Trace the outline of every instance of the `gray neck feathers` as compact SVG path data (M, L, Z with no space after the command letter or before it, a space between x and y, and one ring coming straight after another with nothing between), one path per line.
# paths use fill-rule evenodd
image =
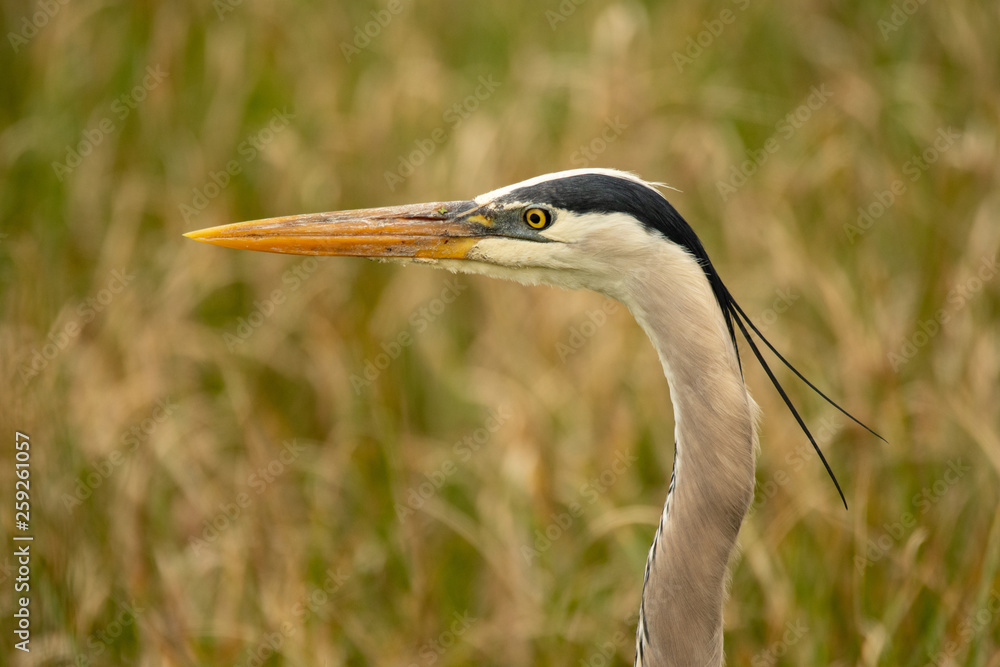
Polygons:
M667 377L674 406L676 447L673 475L663 514L648 558L637 640L637 665L717 666L722 664L722 608L726 593L728 563L736 544L739 529L753 497L757 408L747 392L723 317L701 269L691 257L689 263L675 253L669 259L676 269L632 286L626 298L629 307L654 344ZM669 283L658 276L670 275Z

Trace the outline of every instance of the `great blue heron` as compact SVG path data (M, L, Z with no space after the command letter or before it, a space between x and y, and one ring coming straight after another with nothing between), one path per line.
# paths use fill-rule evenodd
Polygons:
M767 342L728 291L693 230L653 185L629 173L605 169L579 169L540 176L468 200L302 215L225 225L186 234L196 240L229 247L281 253L354 256L426 263L455 272L480 274L532 284L595 290L625 304L653 343L663 366L674 405L675 429L674 464L666 500L647 559L636 636L635 665L719 666L723 660L723 609L727 566L754 493L758 408L745 387L736 340L736 326L816 450L844 501L840 487L816 442L762 356L747 326L790 368L825 399L864 427L803 377Z

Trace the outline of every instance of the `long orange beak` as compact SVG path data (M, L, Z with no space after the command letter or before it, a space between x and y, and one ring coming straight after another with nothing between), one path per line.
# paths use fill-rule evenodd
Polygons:
M481 215L470 215L477 206L473 201L453 201L390 207L298 215L231 224L189 232L185 236L202 242L233 248L279 253L368 257L402 257L463 259L479 239L492 235L489 223Z

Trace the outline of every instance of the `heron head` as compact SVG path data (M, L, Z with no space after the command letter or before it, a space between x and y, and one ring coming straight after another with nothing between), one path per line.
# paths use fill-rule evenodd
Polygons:
M185 234L192 239L221 246L280 253L366 257L386 261L428 263L457 272L482 274L526 283L595 290L624 302L641 321L649 309L640 302L643 295L667 296L673 307L665 310L663 297L655 306L681 318L726 328L737 368L741 367L736 340L737 327L819 455L843 499L842 492L823 454L751 337L748 327L802 379L806 379L765 339L728 292L694 231L654 186L627 172L605 169L578 169L539 176L466 200L290 216L214 227ZM870 432L875 433L809 383L828 402ZM662 330L676 322L657 324Z
M677 249L676 260L710 268L708 258L693 231L654 186L629 173L604 169L581 169L543 175L481 195L474 199L290 216L233 224L191 232L187 236L203 242L242 249L297 254L358 256L390 261L427 263L458 272L483 274L530 284L546 284L571 288L588 288L620 299L626 282L649 278L649 266L654 254L662 264L664 245ZM660 273L669 274L669 266L660 266Z

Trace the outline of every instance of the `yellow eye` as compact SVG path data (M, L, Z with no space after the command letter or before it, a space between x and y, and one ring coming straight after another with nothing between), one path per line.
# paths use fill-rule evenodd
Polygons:
M540 230L545 228L551 223L552 217L550 212L544 209L538 208L530 208L524 211L524 220L532 228Z

